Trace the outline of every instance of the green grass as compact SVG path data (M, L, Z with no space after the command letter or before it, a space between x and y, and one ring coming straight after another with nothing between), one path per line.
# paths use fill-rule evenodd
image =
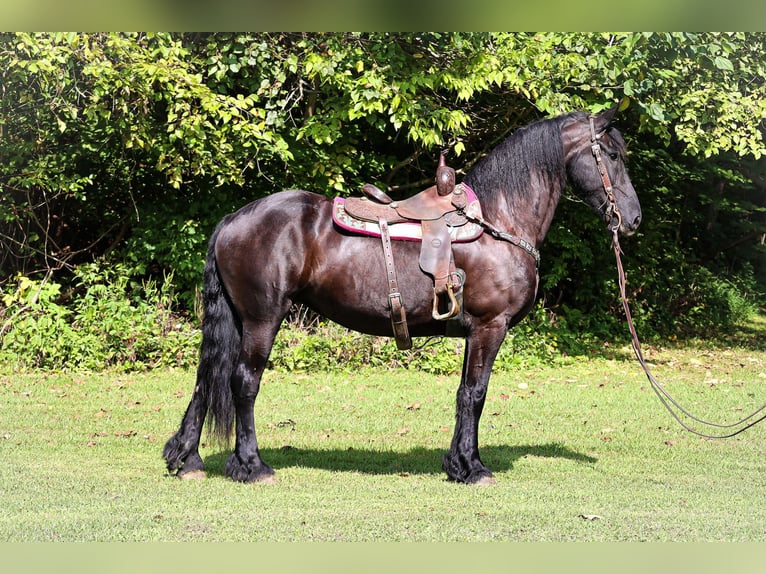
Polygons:
M209 473L206 481L180 481L166 474L160 454L165 440L176 430L193 386L193 373L167 370L144 374L17 374L0 376L0 541L714 541L762 541L766 535L766 424L728 440L705 440L682 431L660 405L635 362L619 359L563 359L557 366L494 374L479 433L483 460L492 468L499 483L490 487L469 487L448 482L439 465L451 438L457 376L444 377L403 370L307 375L267 374L255 409L263 458L277 470L277 485L238 485L222 476L228 449L206 443L201 451ZM646 351L659 379L683 402L705 418L732 420L765 402L766 351L740 347L713 350L655 349Z

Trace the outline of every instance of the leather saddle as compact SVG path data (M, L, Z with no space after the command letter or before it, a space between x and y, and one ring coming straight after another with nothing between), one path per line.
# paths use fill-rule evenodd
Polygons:
M445 155L441 154L434 185L413 196L400 201L394 201L383 191L370 183L363 186L365 197L335 198L333 216L336 224L347 231L381 237L387 270L389 307L397 347L408 350L412 345L408 332L404 305L398 285L391 246L391 239L421 241L419 267L433 278L434 288L432 315L435 320L446 320L456 318L461 311L462 288L466 273L455 267L452 251L452 241L463 242L476 240L483 233L481 208L474 192L467 185L455 182L455 170L445 164Z

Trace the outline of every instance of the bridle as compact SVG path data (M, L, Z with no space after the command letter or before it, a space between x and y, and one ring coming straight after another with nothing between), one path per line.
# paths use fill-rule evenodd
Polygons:
M612 244L615 255L618 274L618 281L623 307L631 336L633 350L650 383L653 390L661 402L676 421L685 429L694 434L705 438L716 439L730 438L752 427L766 418L766 414L758 415L766 409L766 403L749 415L734 423L728 424L722 424L706 421L695 416L679 404L655 378L648 367L644 358L638 336L632 318L626 294L626 277L621 260L621 249L618 237L621 220L621 215L616 205L611 180L601 157L600 134L596 134L594 123L594 116L590 116L591 149L602 180L607 202L605 213L608 223L616 217L616 224L609 226L613 234ZM681 415L685 416L693 421L706 426L722 429L735 429L720 435L711 435L696 430L682 420Z
M589 116L590 128L591 150L596 162L606 196L606 206L604 215L608 223L611 223L612 219L616 217L616 224L610 225L610 229L615 230L620 228L622 220L621 215L617 208L612 184L606 167L602 159L600 139L602 134L596 133L594 121L594 116Z

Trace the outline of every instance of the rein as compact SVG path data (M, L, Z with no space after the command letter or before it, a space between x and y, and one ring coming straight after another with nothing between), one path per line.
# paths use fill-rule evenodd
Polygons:
M590 119L591 139L591 149L599 171L606 194L607 205L605 215L613 233L612 244L615 255L618 275L618 281L622 303L631 336L633 350L650 383L653 390L663 405L671 415L685 430L702 437L712 439L718 439L729 438L739 434L766 419L766 414L758 415L766 409L766 403L749 415L734 423L728 424L722 424L706 421L693 415L678 403L656 379L651 372L644 358L639 339L632 318L626 293L626 286L627 282L621 259L622 251L619 242L618 235L621 222L621 215L617 207L610 178L601 157L600 134L596 134L594 126L594 119L592 115ZM685 416L693 421L705 426L723 429L737 429L717 435L707 434L696 430L682 420L681 415Z
M661 402L672 416L683 428L692 433L705 438L714 439L730 438L752 427L766 418L766 414L761 414L757 419L756 417L766 409L766 403L749 415L734 423L728 424L722 424L706 421L695 416L679 404L655 378L648 367L643 355L635 327L632 320L626 293L626 278L620 257L621 251L618 239L618 227L614 227L613 232L613 238L612 242L616 260L619 286L624 310L632 340L632 346L637 359L651 384L652 389L658 397ZM707 434L696 430L684 422L674 408L683 415L700 424L721 429L732 429L739 428L723 434L715 435Z

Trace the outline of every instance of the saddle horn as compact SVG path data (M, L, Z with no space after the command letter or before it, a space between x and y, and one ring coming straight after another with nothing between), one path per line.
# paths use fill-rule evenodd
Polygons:
M454 191L456 179L456 174L454 169L446 165L446 155L449 150L443 150L440 155L438 166L436 172L436 182L437 192L439 196L444 196L449 195Z

